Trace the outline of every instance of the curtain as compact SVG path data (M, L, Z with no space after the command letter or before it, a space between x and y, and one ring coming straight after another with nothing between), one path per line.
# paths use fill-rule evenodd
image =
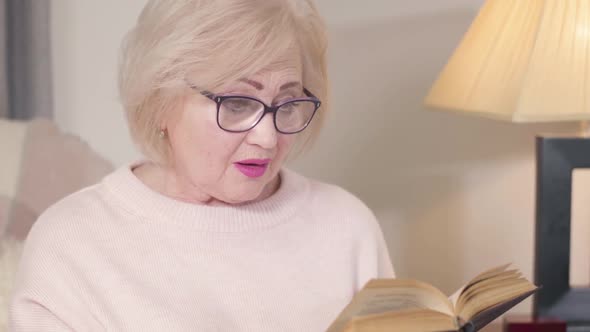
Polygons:
M0 116L16 119L29 119L35 117L51 117L53 112L51 68L50 31L50 1L44 0L0 0Z
M5 0L0 0L0 117L8 117L9 114L8 109L8 92L6 64L6 29Z

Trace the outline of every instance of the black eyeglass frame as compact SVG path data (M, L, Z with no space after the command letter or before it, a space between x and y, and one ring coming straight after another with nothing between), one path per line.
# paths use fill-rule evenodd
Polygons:
M310 91L305 88L303 90L304 94L309 98L298 98L286 100L280 104L274 106L270 106L255 97L242 95L217 95L207 91L203 91L194 86L188 85L193 89L197 91L202 95L215 102L216 104L216 121L220 129L233 133L241 133L249 131L258 125L267 113L273 113L273 123L275 128L279 133L288 135L300 133L308 127L321 105L321 101L314 95ZM253 125L246 129L242 130L229 130L220 125L220 113L221 105L225 100L233 98L242 98L260 102L264 107L264 111L257 121ZM277 125L277 120L276 116L278 109L285 105L294 102L313 102L315 106L313 113L310 118L301 129L294 132L285 132L279 129Z

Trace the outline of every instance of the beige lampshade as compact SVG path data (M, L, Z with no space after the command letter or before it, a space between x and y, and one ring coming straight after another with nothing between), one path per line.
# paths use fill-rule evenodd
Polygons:
M465 112L488 117L516 122L532 122L590 120L590 0L487 0L460 44L441 73L425 100L427 106L448 110Z

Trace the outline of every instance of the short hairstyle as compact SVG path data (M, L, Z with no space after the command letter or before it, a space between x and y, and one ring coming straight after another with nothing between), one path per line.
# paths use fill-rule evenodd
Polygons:
M257 73L274 65L280 65L280 61L289 52L298 51L301 59L303 85L322 101L322 105L308 129L301 134L297 153L304 151L316 138L329 108L327 64L327 37L325 25L315 5L313 0L150 0L143 9L134 27L129 32L122 43L119 74L119 93L128 121L129 130L134 141L146 157L165 164L169 157L168 144L159 137L160 124L166 112L175 106L187 91L186 80L190 77L191 83L205 90L212 91L228 83Z

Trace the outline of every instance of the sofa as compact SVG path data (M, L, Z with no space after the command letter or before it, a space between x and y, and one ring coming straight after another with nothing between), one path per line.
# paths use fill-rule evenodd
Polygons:
M66 196L98 181L113 170L113 166L98 154L86 143L77 137L63 132L51 120L41 119L22 121L0 119L0 332L6 330L7 310L14 278L24 241L30 229L39 215L49 206Z

